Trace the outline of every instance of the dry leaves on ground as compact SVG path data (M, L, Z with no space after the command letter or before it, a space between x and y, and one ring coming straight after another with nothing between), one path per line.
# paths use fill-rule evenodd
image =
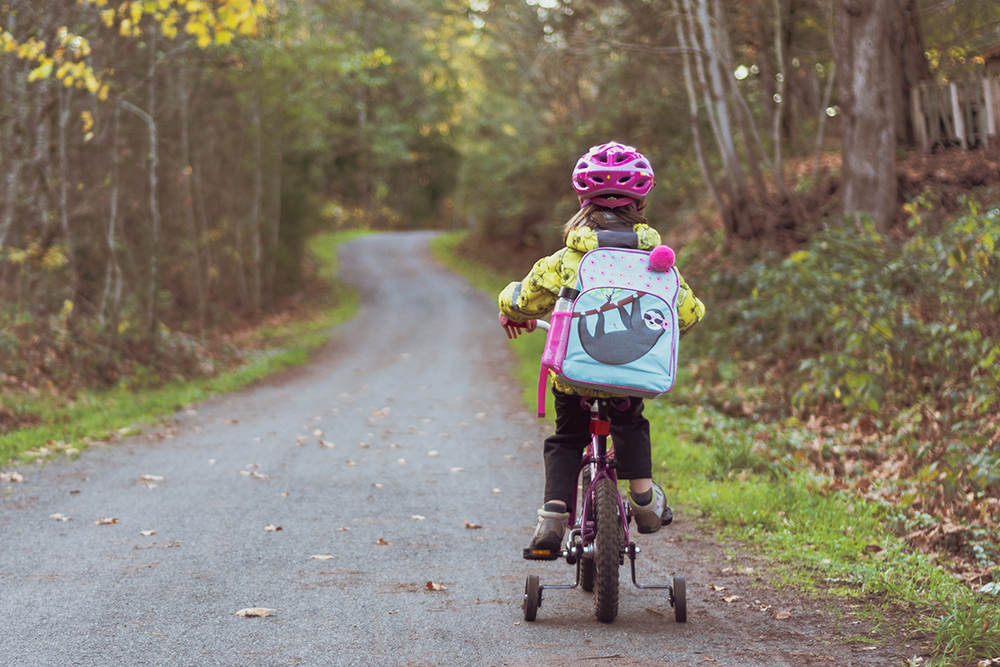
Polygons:
M242 617L267 617L277 610L267 608L255 607L242 609L237 611L235 615Z
M391 544L387 541L384 538L380 537L376 543L378 545L386 546Z
M15 471L8 473L0 473L0 482L5 483L16 483L23 482L23 476Z
M317 554L315 555L311 555L310 558L311 559L324 561L333 559L333 555L323 554Z
M103 517L94 522L95 525L109 525L121 523L119 519L114 517Z
M470 522L466 520L465 522L464 520L464 525L466 529L481 529L482 525Z
M442 584L431 582L433 581L427 581L425 585L428 590L439 591L447 590L447 587Z
M792 611L778 611L772 612L771 617L777 620L784 620L790 618L792 615Z
M163 476L148 474L144 474L139 478L143 481L150 482L158 482L164 480Z
M336 445L335 443L323 440L319 440L319 445L324 448L332 449L336 449Z
M143 530L145 531L140 531L140 535L143 536L147 536L145 537L156 535L156 531L154 530Z
M272 524L267 524L264 528L265 533L266 532L274 532L281 531L283 527L279 526L276 526Z
M729 595L731 596L727 596L723 597L723 600L728 603L731 603L740 600L740 597L737 595Z
M63 522L72 520L72 518L64 515L60 513L50 514L50 518L51 518L57 521Z

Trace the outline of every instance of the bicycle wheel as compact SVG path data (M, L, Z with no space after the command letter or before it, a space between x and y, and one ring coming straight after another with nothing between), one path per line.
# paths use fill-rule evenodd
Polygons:
M539 579L537 575L528 575L526 581L524 598L522 606L525 620L531 622L536 621L537 612L540 602L540 592Z
M675 621L679 623L686 623L686 583L683 576L675 576L673 580L673 593L674 599Z
M582 589L587 592L593 592L595 577L594 570L594 558L581 558L580 567L580 585ZM580 498L584 498L591 484L591 473L590 464L584 467L581 478ZM592 518L582 516L582 501L580 510L581 516L580 524L583 525ZM593 504L591 504L591 510L593 510Z
M594 561L596 573L595 598L595 615L600 622L610 623L617 617L619 594L619 572L622 538L615 484L609 479L600 479L595 490L595 556Z

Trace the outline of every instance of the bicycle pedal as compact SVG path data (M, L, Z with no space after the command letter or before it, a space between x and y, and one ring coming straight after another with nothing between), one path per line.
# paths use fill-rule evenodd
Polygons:
M537 549L528 547L523 549L523 559L528 560L551 561L559 559L562 555L561 550L543 549Z

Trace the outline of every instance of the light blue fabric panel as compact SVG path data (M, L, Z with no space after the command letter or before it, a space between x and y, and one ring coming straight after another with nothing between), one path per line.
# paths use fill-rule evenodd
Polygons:
M574 305L574 313L562 375L570 384L626 395L653 396L669 391L675 381L679 335L676 311L679 281L675 270L661 272L648 270L648 252L617 249L598 249L587 254L581 261L578 284L581 293Z

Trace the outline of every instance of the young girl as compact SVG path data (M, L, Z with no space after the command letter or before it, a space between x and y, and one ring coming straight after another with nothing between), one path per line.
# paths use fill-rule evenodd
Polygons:
M601 246L650 250L660 243L660 237L643 215L647 194L656 183L648 160L632 147L612 142L594 147L579 159L573 173L573 186L580 199L581 210L565 224L563 232L564 249L539 260L523 281L511 283L499 294L500 320L509 338L516 338L521 330L533 331L536 319L552 311L562 286L575 287L579 263L585 253ZM610 396L603 393L574 388L553 378L556 417L554 434L545 440L543 452L546 478L544 497L530 549L559 552L568 523L568 511L585 447L590 441L590 412L580 405L579 395ZM643 415L643 400L633 397L623 411L610 407L611 435L615 446L618 476L629 481L628 497L639 532L651 534L673 518L661 488L653 482L649 423ZM704 317L704 306L681 277L677 319L682 337Z

